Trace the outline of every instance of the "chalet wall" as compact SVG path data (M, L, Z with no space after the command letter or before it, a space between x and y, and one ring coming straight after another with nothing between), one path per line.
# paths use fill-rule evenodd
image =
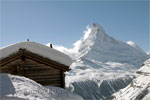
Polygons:
M33 80L43 85L50 86L54 86L63 87L65 86L64 81L64 73L63 71L52 66L50 66L43 64L40 63L35 61L28 58L24 58L24 60L21 59L23 58L18 58L20 59L17 59L5 65L0 67L0 72L3 73L8 73L16 75L24 76Z

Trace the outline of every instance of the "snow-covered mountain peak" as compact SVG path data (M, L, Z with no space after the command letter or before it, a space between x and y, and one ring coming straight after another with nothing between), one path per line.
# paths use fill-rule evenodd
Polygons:
M108 39L109 37L105 32L103 28L100 24L95 23L91 24L93 25L87 26L87 29L84 33L84 34L83 38L76 42L79 43L80 40L80 45L78 45L79 49L78 52L79 50L80 54L84 55L91 50L93 49L91 48L94 48L98 45L102 47L102 46L106 40L110 40Z
M104 32L104 27L103 29L102 25L99 24L94 22L93 24L92 22L91 28L93 29L97 29L97 31L102 31L103 34Z
M94 40L102 38L106 36L106 34L103 28L100 24L95 23L91 24L93 25L87 26L87 29L84 33L83 41L86 40Z
M83 33L85 33L83 37L83 38L76 42L78 45L77 44L78 49L77 60L81 59L79 60L81 61L88 59L96 61L105 63L107 62L111 62L128 63L136 66L140 66L144 60L148 59L148 57L144 51L134 43L135 42L130 41L127 43L122 42L107 35L102 26L96 23L91 24L93 25L88 26L86 31Z

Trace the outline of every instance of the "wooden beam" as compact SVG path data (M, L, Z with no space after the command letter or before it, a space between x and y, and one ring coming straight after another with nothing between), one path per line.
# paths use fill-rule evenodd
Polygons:
M0 60L0 67L2 67L7 64L15 60L16 60L22 56L24 54L21 52L18 52L14 53L5 58Z
M49 86L47 85L52 86L56 86L59 87L57 86L61 87L61 84L57 83L46 83L40 82L42 83L38 82L36 82L44 86Z
M65 75L63 71L61 71L61 77L62 83L62 87L65 88Z
M43 57L36 54L32 53L28 51L25 51L24 54L26 57L33 60L46 65L54 67L54 68L66 71L70 68L69 67L64 65L57 62Z
M28 73L28 74L26 74L26 76L52 76L54 73ZM58 73L57 75L59 74L60 75L60 73ZM55 73L56 74L56 73Z
M54 80L56 81L44 80L36 80L38 81L34 80L37 82L41 84L61 84L61 83L60 79L59 81Z
M36 79L59 79L60 81L61 77L62 76L41 76L43 77L39 76L35 77L31 76L27 78Z

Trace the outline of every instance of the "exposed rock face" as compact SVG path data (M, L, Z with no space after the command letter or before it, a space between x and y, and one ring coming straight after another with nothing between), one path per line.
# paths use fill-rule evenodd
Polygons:
M114 100L130 100L128 99L133 100L149 100L150 98L150 59L148 60L147 60L141 68L137 71L135 76L132 80L131 82L126 88L122 89L118 92L114 94L113 94L112 98L113 96Z

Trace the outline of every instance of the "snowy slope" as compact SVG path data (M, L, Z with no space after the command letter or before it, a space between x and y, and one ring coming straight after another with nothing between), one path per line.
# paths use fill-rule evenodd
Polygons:
M86 31L85 32L84 37L75 43L75 47L72 49L77 51L74 55L74 61L70 68L73 69L66 73L66 83L68 88L72 91L80 95L86 100L92 99L93 100L105 99L109 97L112 94L117 91L121 88L123 88L130 83L131 79L134 74L135 70L137 70L148 57L143 51L138 48L138 49L128 44L115 39L107 35L101 25L94 23L86 29L88 30Z
M72 62L71 58L63 53L60 53L62 52L56 50L52 48L50 48L44 45L38 43L32 42L22 42L14 44L13 44L9 46L1 48L0 49L0 54L1 52L0 57L0 59L2 59L12 54L17 52L20 48L23 49L25 49L36 54L38 54L42 56L58 62L65 65L70 66Z
M13 75L0 73L0 100L83 100L82 97L81 97L76 94L70 92L61 88L55 87L44 87L34 81L27 78Z
M115 100L149 100L150 98L150 59L148 60L147 60L141 68L137 71L135 76L131 82L126 88L122 89L118 92L113 95L114 99Z
M137 52L141 53L141 55L145 55L145 53L135 42L131 41L127 41L127 45L128 44L134 48L135 48ZM148 55L148 54L147 53L147 55Z

